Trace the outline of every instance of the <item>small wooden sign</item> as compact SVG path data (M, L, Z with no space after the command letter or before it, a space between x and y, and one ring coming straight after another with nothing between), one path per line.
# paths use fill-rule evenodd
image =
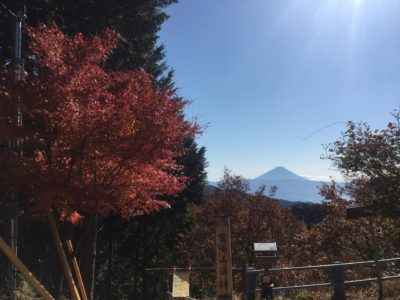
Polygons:
M190 295L190 283L189 285L190 272L186 271L175 271L173 274L173 280L172 297L176 298L185 297L189 297Z
M230 221L229 217L222 216L220 217L216 217L215 223L216 227L216 294L216 300L232 300L233 292L232 271L231 248Z

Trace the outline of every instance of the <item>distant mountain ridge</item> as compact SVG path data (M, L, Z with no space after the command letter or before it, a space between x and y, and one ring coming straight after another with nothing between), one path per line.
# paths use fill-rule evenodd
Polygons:
M290 171L284 167L280 166L273 169L257 177L248 180L251 192L255 192L261 185L266 185L266 193L268 193L270 186L276 186L279 188L273 197L279 199L291 201L298 201L319 203L323 200L319 192L321 186L329 182L310 180L304 177L298 175ZM216 183L210 182L211 185L216 185Z

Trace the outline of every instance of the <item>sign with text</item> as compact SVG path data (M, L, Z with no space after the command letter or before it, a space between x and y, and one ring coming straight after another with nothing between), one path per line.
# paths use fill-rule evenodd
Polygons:
M215 221L216 231L216 300L232 300L232 291L233 287L232 276L231 246L230 227L230 221L229 217L223 216L219 217L216 217Z
M189 281L190 273L187 271L175 271L173 274L173 282L172 295L174 298L185 297L189 297L189 292L190 288Z

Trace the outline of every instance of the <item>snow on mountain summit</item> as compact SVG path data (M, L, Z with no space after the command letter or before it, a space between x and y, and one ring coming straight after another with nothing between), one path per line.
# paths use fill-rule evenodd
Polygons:
M290 171L284 167L277 167L253 179L248 180L251 192L255 192L263 184L267 189L272 186L277 186L278 189L275 195L276 198L292 201L300 201L321 202L322 198L319 192L319 188L325 183L321 181L312 181L305 177L300 176Z
M280 166L279 166L253 179L254 180L308 180L307 178L303 177L300 176L290 171L284 167Z

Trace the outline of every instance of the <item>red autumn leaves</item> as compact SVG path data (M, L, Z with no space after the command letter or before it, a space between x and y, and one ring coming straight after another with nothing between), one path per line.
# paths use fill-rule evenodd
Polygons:
M5 69L1 77L0 112L1 127L8 129L0 132L0 140L23 140L24 155L20 157L11 150L2 155L1 188L5 191L18 190L39 209L52 205L69 212L76 210L80 211L105 213L114 212L126 217L150 212L169 205L158 199L159 195L174 195L184 188L186 178L179 175L181 167L176 163L176 158L184 154L183 142L198 132L198 126L184 120L183 111L186 104L169 89L154 89L152 77L144 71L108 72L102 66L118 40L118 33L108 29L103 35L86 39L81 35L68 37L55 27L41 26L29 30L31 58L27 65L31 67L22 82L15 85L9 77L10 70ZM22 108L24 123L22 129L16 126L15 118L18 102Z

